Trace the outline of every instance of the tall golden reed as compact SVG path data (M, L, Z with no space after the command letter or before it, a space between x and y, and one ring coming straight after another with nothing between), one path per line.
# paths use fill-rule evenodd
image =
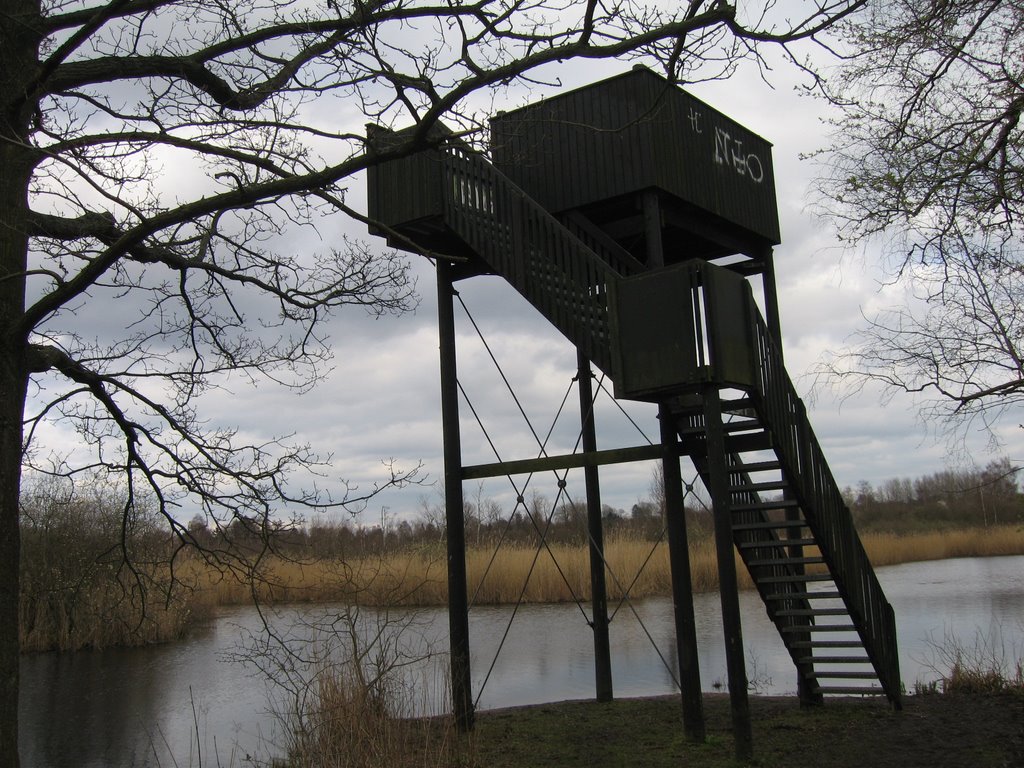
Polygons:
M200 581L200 590L209 604L239 604L250 600L253 594L268 602L316 602L345 601L368 605L443 605L447 597L444 550L434 545L377 558L368 557L350 561L322 560L304 563L269 559L254 585L218 580ZM466 554L470 598L474 604L507 604L522 600L526 602L557 602L590 599L589 551L584 546L554 545L539 549L520 546L499 548L473 547ZM868 554L875 566L958 557L1024 554L1024 528L1012 526L899 535L871 533L862 537ZM669 595L671 587L668 547L664 542L654 543L626 535L610 538L606 547L608 598L617 599L627 593L634 598ZM690 545L691 579L696 591L714 591L719 583L713 539L703 539ZM744 567L736 560L741 588L752 587Z

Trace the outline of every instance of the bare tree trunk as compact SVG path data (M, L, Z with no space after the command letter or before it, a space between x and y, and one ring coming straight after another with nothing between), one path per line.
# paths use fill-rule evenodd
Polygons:
M32 97L26 98L26 86L38 68L36 38L33 33L38 12L38 0L5 0L5 14L22 23L15 34L0 36L0 768L18 767L19 617L19 564L20 550L19 501L23 432L23 414L27 387L26 341L20 322L25 309L27 257L26 221L28 208L27 191L34 156L28 144Z
M22 431L22 416L25 394L23 354L5 339L0 345L0 768L10 768L18 766L19 614L19 498ZM0 234L0 264L7 258L9 249L6 234ZM7 305L11 291L6 286L0 290L0 305ZM6 229L5 217L0 215L0 233ZM7 196L0 194L0 202ZM0 187L4 183L0 174Z
M19 679L19 553L20 547L19 510L20 473L23 435L22 425L26 386L24 341L8 331L24 302L24 278L8 276L19 271L17 264L25 258L24 237L19 235L12 213L25 210L12 205L13 192L19 191L24 201L25 184L10 183L5 149L0 145L0 327L4 332L0 334L0 768L18 765L17 750L17 714Z

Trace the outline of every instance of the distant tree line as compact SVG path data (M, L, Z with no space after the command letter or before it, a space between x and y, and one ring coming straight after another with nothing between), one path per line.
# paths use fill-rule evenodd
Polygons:
M984 468L946 470L915 478L893 478L875 486L865 480L842 491L859 529L890 530L898 533L928 529L942 529L1024 523L1024 498L1020 491L1018 479L1019 467L1015 467L1007 457L989 462Z
M1018 470L1008 458L1000 458L981 468L949 469L915 478L893 478L875 485L865 480L843 489L842 494L860 530L907 532L1024 523L1024 499L1018 483ZM392 553L416 547L441 547L445 538L445 515L442 501L421 498L417 516L400 519L384 510L378 523L360 524L344 519L320 519L283 527L273 535L276 553L297 559L326 557L353 558ZM479 491L463 503L467 546L536 545L541 531L548 543L584 546L588 543L587 508L583 500L563 500L555 503L538 492L511 511ZM664 533L664 499L659 476L655 472L648 497L638 499L628 510L602 505L603 532L607 538L630 537L655 542ZM246 526L244 519L235 519L226 527L211 530L199 515L188 526L196 540L208 547L265 547L260 526ZM692 493L685 507L689 540L697 542L711 535L713 528L711 509Z
M347 519L331 518L312 520L300 525L283 526L273 535L274 549L278 555L297 559L333 557L345 559L391 554L413 548L435 548L441 553L445 539L445 516L442 502L422 499L416 517L398 519L384 511L379 522L359 524ZM567 500L554 503L542 495L536 494L510 513L493 499L479 495L463 504L467 544L471 547L494 547L500 542L510 546L536 545L542 532L548 544L585 546L588 541L587 507L584 502ZM602 508L603 529L606 537L627 536L652 541L659 540L664 530L664 506L658 501L640 499L627 511L605 504ZM210 528L204 518L197 515L187 526L195 540L211 550L227 547L254 549L264 545L260 528L237 518L225 527ZM712 529L710 510L686 508L691 537L705 537Z

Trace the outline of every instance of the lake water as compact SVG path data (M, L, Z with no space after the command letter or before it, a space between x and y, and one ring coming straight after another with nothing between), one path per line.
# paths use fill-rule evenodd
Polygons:
M230 660L241 651L272 669L276 678L300 687L302 671L280 653L261 654L251 641L262 636L260 618L252 608L222 612L212 624L179 643L147 648L23 656L20 740L23 765L41 768L121 766L239 766L283 752L281 715L290 709L287 691L270 685L255 666ZM1009 660L1024 654L1024 556L908 564L878 569L878 576L894 608L898 626L902 676L907 686L937 678L935 667L945 668L937 649L955 643ZM511 607L476 608L471 613L474 691L484 709L594 696L593 645L583 611L571 605L522 606L510 624ZM675 692L674 619L669 599L652 599L620 607L610 627L615 696L625 697ZM417 659L430 649L434 655L402 670L414 691L411 706L420 711L443 707L423 691L440 691L447 674L445 612L432 610L380 616L364 611L356 627L364 634L383 626L398 652ZM748 673L757 694L785 694L795 692L795 671L756 594L743 592L741 600ZM715 691L726 680L726 665L717 594L695 596L702 688ZM304 624L294 627L295 613L284 612L272 621L293 648L327 650L327 623L346 630L342 608L320 608L303 611ZM404 628L398 637L391 633L396 625Z

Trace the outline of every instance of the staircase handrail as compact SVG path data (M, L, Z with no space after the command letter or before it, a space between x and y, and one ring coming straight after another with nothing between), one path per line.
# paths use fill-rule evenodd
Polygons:
M611 358L608 324L608 288L620 275L596 253L477 152L461 145L449 145L443 151L445 223L477 250L491 269L503 277L602 370L610 374Z
M854 526L852 516L843 499L806 414L806 409L785 369L775 341L751 296L750 299L755 341L755 393L761 404L759 411L766 425L771 431L778 456L787 471L808 523L821 545L822 554L839 577L835 580L858 627L883 687L891 700L899 701L901 685L893 609L887 600Z

